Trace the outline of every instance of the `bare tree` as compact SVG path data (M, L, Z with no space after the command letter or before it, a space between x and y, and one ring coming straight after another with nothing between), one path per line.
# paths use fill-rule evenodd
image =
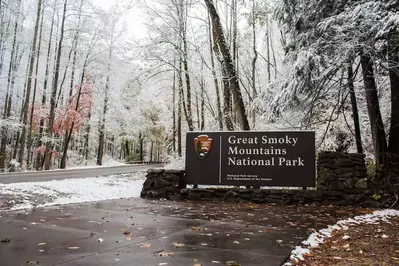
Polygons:
M67 0L64 0L63 13L61 23L61 27L60 38L58 42L57 54L56 59L55 70L50 100L50 109L49 120L46 132L49 137L51 137L54 124L55 116L56 97L57 93L58 83L60 68L60 64L62 53L62 48L64 36L64 31L66 15L67 7ZM46 143L46 148L44 158L44 169L49 171L51 163L51 154L50 150L54 144L50 141Z
M225 87L228 82L228 89L230 90L225 90L224 94L231 92L234 100L241 129L246 130L250 130L248 119L246 113L244 104L236 71L235 67L233 63L232 58L228 49L220 21L219 16L216 10L212 0L204 0L210 14L212 25L212 30L214 45L216 47L219 54L223 70L225 75L224 80ZM233 130L232 125L225 124L229 130ZM224 105L229 104L225 102Z
M20 145L20 150L18 160L22 167L23 163L26 135L26 130L28 115L28 110L30 102L30 98L32 83L32 79L34 66L36 55L36 49L38 33L40 20L40 14L42 7L42 0L38 0L37 5L36 20L33 39L31 48L30 57L28 77L27 82L25 98L24 103L23 116L22 120L23 126L21 134Z

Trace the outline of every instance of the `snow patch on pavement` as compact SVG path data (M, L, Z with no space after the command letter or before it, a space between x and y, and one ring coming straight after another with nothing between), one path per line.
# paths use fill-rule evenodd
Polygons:
M145 172L138 172L140 173L117 175L105 176L77 179L69 179L56 181L16 183L8 184L0 184L0 195L7 200L2 204L8 207L5 209L16 210L25 209L35 207L42 207L56 205L76 203L96 201L125 198L139 197L145 178ZM1 209L1 200L0 202L0 211Z
M390 223L389 220L392 217L399 216L399 210L388 209L384 210L380 210L376 211L370 214L362 215L351 218L344 220L339 221L334 225L329 226L326 228L313 233L304 241L291 252L290 261L295 262L303 261L306 254L311 254L310 248L315 248L319 246L325 239L330 237L334 231L343 230L347 230L351 226L362 224L377 224L383 222ZM287 262L283 265L287 266L292 265L292 262Z

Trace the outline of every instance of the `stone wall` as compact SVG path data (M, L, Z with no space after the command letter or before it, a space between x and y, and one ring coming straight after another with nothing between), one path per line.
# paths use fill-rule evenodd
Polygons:
M141 197L146 198L163 198L175 200L225 201L236 202L246 202L287 204L346 205L374 206L375 202L371 200L372 192L367 181L367 171L364 160L365 156L361 154L352 154L332 152L323 152L318 155L317 172L317 186L316 190L292 189L247 189L234 187L230 188L186 188L184 181L184 170L174 170L152 169L147 172L147 179L143 186Z
M349 191L357 190L362 191L369 188L369 185L367 179L367 169L365 163L365 155L356 153L352 154L333 152L321 152L318 157L317 162L317 189L320 190L338 191L351 190Z
M146 198L169 198L174 195L180 194L180 189L186 186L182 184L184 175L184 170L154 169L149 169L147 172L146 180L143 185L143 188L141 193L141 197Z

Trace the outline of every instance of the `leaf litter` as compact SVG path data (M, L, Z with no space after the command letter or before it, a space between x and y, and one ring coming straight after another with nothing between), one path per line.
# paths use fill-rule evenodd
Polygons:
M340 221L326 228L313 233L304 241L292 251L290 260L283 265L346 265L356 263L356 265L390 265L399 264L392 257L396 258L395 253L399 252L395 247L393 239L399 239L399 231L396 229L399 225L399 210L391 210L379 210L372 213L358 216ZM386 232L382 235L375 235L375 232Z

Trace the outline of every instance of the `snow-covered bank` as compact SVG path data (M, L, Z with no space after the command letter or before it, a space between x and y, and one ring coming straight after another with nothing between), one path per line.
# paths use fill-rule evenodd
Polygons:
M310 248L315 248L324 242L325 239L331 237L334 231L344 230L348 230L352 226L363 224L379 224L380 222L384 222L389 223L389 219L392 217L399 216L399 210L388 209L384 210L379 210L372 213L358 216L337 222L335 225L332 225L313 233L304 241L291 252L290 260L294 262L298 262L304 260L304 256L311 253ZM291 261L284 264L285 266L292 265ZM345 237L350 238L349 234L344 236Z
M140 194L144 180L145 172L130 174L114 175L103 177L96 177L77 179L69 179L57 181L39 182L33 182L6 184L0 184L0 209L7 209L14 210L55 205L95 201L124 198L136 197L140 196Z

